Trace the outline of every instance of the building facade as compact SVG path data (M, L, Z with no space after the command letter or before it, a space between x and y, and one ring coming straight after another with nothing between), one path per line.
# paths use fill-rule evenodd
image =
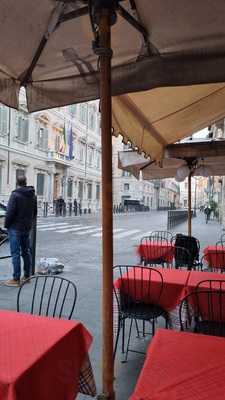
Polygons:
M98 102L91 102L30 114L26 113L26 107L22 99L20 112L0 105L0 200L7 202L9 195L16 185L16 177L23 172L27 176L28 184L35 186L39 207L44 201L52 205L54 200L62 196L67 203L77 200L83 210L90 210L94 212L100 210L101 188L101 147L100 124L100 114L98 110Z
M145 206L149 207L150 210L173 208L179 207L179 184L173 179L154 180L148 181L140 179L138 180L128 172L118 168L118 152L121 151L129 150L129 146L123 143L121 137L113 137L113 184L114 188L113 193L113 201L114 205L124 204L124 200L136 200Z

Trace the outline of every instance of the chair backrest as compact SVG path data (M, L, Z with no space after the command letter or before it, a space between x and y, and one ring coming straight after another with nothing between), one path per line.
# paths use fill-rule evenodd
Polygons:
M157 238L153 236L146 236L141 239L140 243L141 247L142 259L145 265L153 265L153 266L157 264L171 263L173 258L173 249L171 243L167 239L163 239Z
M61 318L71 319L75 307L77 296L77 289L74 283L62 277L51 275L38 275L28 278L29 283L25 283L19 288L17 299L17 311L27 312L31 314L38 315Z
M175 268L178 269L186 268L189 270L191 270L193 266L193 260L190 253L186 248L178 246L175 246L174 259Z
M221 238L216 244L216 246L221 246L225 248L225 237Z
M208 267L209 268L215 271L224 270L225 268L225 250L224 252L220 249L216 247L215 246L215 250L211 250L204 254L202 258L202 265L207 265Z
M152 231L150 235L150 237L156 240L168 240L166 241L171 242L173 236L171 232L167 231Z
M225 319L225 291L221 288L219 286L206 289L203 289L203 284L201 283L199 287L194 291L188 294L182 301L180 305L179 314L180 324L181 330L185 330L185 322L187 319L187 317L194 322L194 329L200 323L207 323L207 333L210 334L215 335L215 326L216 326L217 334L224 336ZM221 332L219 332L221 323Z
M225 242L225 233L223 233L222 235L221 233L220 242Z
M198 283L196 287L197 290L214 290L225 291L225 278L224 280L212 279L206 279L199 282Z
M161 295L163 290L163 277L160 271L156 269L148 267L124 265L114 266L114 277L117 279L114 282L114 293L117 301L118 307L120 311L126 311L130 309L130 308L134 309L135 305L140 303L149 304L159 304Z
M189 236L181 234L177 234L176 236L175 243L175 247L177 246L185 248L188 250L191 256L192 260L192 264L194 264L194 262L199 260L200 247L200 243L198 239L192 236Z

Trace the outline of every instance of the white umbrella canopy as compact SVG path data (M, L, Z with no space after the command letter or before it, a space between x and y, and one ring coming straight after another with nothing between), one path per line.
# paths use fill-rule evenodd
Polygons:
M225 175L225 140L216 140L214 141L195 142L193 141L175 144L169 146L165 149L164 158L159 162L145 158L143 154L139 154L134 151L129 151L119 152L118 159L118 165L120 169L127 171L134 175L138 179L142 173L142 179L146 180L157 179L172 178L177 177L177 180L181 181L188 177L188 234L190 237L192 233L191 214L191 176L220 176Z
M175 177L178 169L184 166L187 166L188 164L186 160L181 158L163 158L160 162L152 161L148 159L134 151L120 151L118 157L118 165L120 169L130 172L133 175L138 179L142 173L142 179L147 180L156 179L173 178ZM197 159L195 159L195 165L194 176L200 176L205 172L212 176L221 176L225 175L225 153L224 156L200 157Z
M92 29L93 25L97 39L96 21L93 17L91 26L89 12L93 15L93 4L116 5L117 22L112 29L112 94L116 95L144 90L162 86L170 86L225 82L225 56L224 52L225 26L224 22L225 8L224 0L211 1L199 0L174 0L173 4L160 0L132 0L116 1L42 0L38 2L34 0L0 0L0 101L11 107L18 108L18 94L20 86L24 85L27 91L28 109L32 111L95 99L99 97L99 83L98 56L102 50L98 48L97 55L93 52L92 43L94 36Z

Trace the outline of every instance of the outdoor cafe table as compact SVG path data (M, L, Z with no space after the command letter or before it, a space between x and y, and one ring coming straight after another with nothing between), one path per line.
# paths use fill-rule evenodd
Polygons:
M180 302L185 295L185 291L188 280L191 271L183 270L170 269L156 268L162 274L163 280L163 290L159 301L159 305L166 311L168 312L171 325L175 328L179 328L179 306ZM157 289L160 283L158 274L153 274L151 281L151 297L148 302L154 301L154 293L158 293ZM145 278L145 274L141 271L144 267L138 265L135 275L135 286L138 293L138 285L141 286L142 279L147 282L147 278ZM126 280L130 279L129 280L129 288L135 287L132 284L132 279L134 282L134 275L131 267L127 275L123 275L123 286L127 287L126 286ZM119 278L114 282L114 286L119 292L121 285L121 278ZM145 285L148 287L148 284Z
M173 258L174 254L174 245L165 240L160 241L154 240L155 241L150 241L146 240L145 242L138 245L137 249L137 253L140 257L142 259L155 261L154 260L162 259L164 262L171 263L172 263Z
M203 253L208 264L211 268L225 269L225 247L224 247L220 245L216 245L212 246L208 246L204 248Z
M91 335L80 322L35 316L27 314L7 311L0 311L0 400L60 400L64 399L71 400L75 400L78 391L95 396L95 385L90 362L88 356L88 352L92 339Z
M190 293L191 291L195 290L199 282L207 280L218 280L225 281L225 275L217 272L194 271L193 271L190 271L190 273L189 278L187 283L186 294ZM204 284L204 286L201 285L200 291L202 288L203 290L209 288L209 285Z
M134 391L129 400L212 400L221 400L225 398L225 338L212 336L158 329L149 346L144 364Z

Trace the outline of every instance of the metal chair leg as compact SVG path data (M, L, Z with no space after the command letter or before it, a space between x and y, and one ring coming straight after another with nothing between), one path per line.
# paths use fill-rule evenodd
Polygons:
M145 320L143 320L143 337L145 337Z
M113 356L113 360L115 360L116 353L119 339L121 326L121 320L119 317L118 321L118 325L116 339L114 349Z
M152 336L154 336L155 332L155 320L153 317L152 324Z
M131 318L130 326L129 330L129 334L128 339L126 353L125 358L123 362L124 363L126 363L128 358L128 354L130 341L132 328L133 322L133 318Z
M122 354L126 353L125 352L124 346L125 342L125 323L126 323L125 319L123 320L122 321Z
M140 332L138 326L137 320L135 318L135 322L137 333L137 338L140 338Z

